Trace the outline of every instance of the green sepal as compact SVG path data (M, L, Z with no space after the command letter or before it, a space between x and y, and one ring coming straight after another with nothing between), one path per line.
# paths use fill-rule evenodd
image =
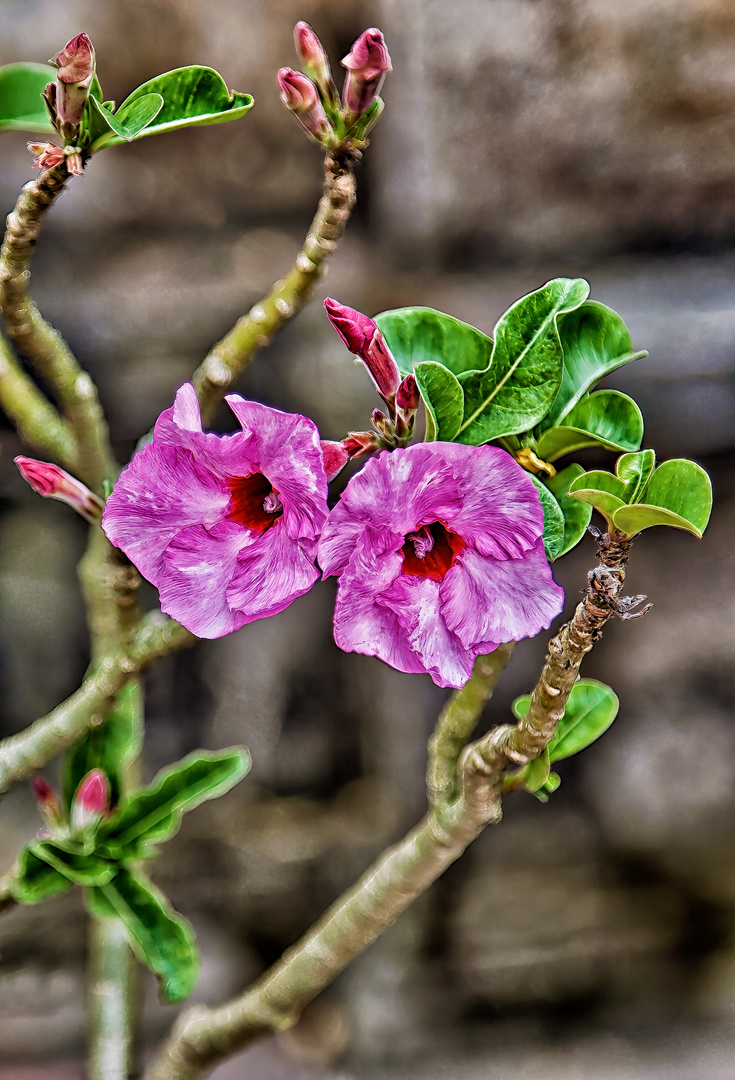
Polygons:
M482 370L488 367L493 348L493 340L474 327L451 316L427 307L407 307L381 312L374 319L380 329L402 375L412 373L418 364L429 362L440 364L455 375L472 370Z
M189 922L173 910L165 896L142 874L122 868L110 884L88 890L86 894L87 906L93 915L103 918L118 917L126 927L132 949L141 963L155 973L159 980L159 991L162 1000L167 1003L181 1002L188 997L197 983L200 969L200 961L194 933Z
M537 490L542 505L544 516L544 522L543 539L546 556L549 561L554 561L561 553L564 545L565 523L564 515L560 506L553 494L538 477L529 474Z
M107 106L90 95L89 99L111 133L109 139L102 135L97 138L92 148L96 151L113 142L121 141L130 142L142 136L144 130L160 112L164 103L161 94L148 94L134 100L128 107L122 106L115 115Z
M221 75L212 68L192 65L164 73L139 86L120 106L117 116L127 116L140 99L151 94L159 94L163 99L164 104L154 121L144 128L137 137L159 134L185 127L228 122L244 116L254 104L250 95L229 90ZM123 141L122 137L112 133L108 136L102 136L105 146L118 144ZM100 148L97 141L91 146L92 151Z
M463 400L462 389L456 377L440 363L430 362L422 362L417 365L415 371L416 383L426 408L427 417L426 430L426 441L430 442L435 440L452 441L456 435L462 420Z
M641 501L634 505L620 508L613 515L613 526L629 536L655 525L666 525L685 530L701 539L710 517L712 505L712 488L709 476L699 465L686 459L672 459L663 463L653 472L641 495Z
M584 536L589 524L593 506L567 494L572 482L584 473L584 468L575 462L550 478L544 478L543 482L555 497L564 517L564 532L562 544L555 558L563 556L576 546Z
M601 447L611 450L634 451L638 449L643 437L643 417L637 404L628 396L618 391L602 390L585 397L565 416L563 425L543 431L537 439L536 451L543 460L552 462L565 455L589 447Z
M221 796L242 779L250 769L251 761L249 754L243 749L237 748L217 752L195 751L179 762L160 771L149 786L139 789L123 799L117 811L100 824L97 834L98 850L112 858L128 858L149 854L148 846L171 838L179 829L183 813L192 809L207 800Z
M31 63L13 63L0 68L0 130L16 130L49 135L55 132L42 96L47 84L54 81L56 76L56 70L53 66Z
M70 842L59 842L52 840L40 840L29 845L30 852L38 859L44 862L71 883L84 886L106 885L117 873L118 867L97 855L86 851L83 845Z
M67 876L62 875L45 860L39 858L34 852L31 845L22 849L19 854L13 874L9 883L9 890L13 898L20 904L31 905L43 902L67 891L72 887L72 883Z
M621 317L612 309L596 301L588 300L574 311L559 318L559 331L564 355L561 385L552 406L543 422L543 427L558 426L580 399L604 377L620 367L647 356L645 351L634 352L630 334Z
M547 746L549 764L571 757L596 741L611 725L618 713L619 701L613 690L605 684L593 679L580 679L571 690L563 716L554 735ZM523 695L515 700L512 707L515 716L520 720L526 715L530 702L530 695Z
M120 798L121 778L139 755L143 743L142 694L139 682L133 679L118 695L114 708L102 724L92 728L75 744L66 757L62 775L62 791L65 807L70 813L73 797L79 784L90 771L99 768L104 772L110 783L110 805L115 806Z
M465 395L464 416L455 440L466 444L476 445L528 430L546 415L558 391L561 379L563 357L557 322L558 317L578 307L587 297L590 285L582 279L557 278L549 282L540 289L518 300L500 319L495 328L495 341L491 361L485 370L464 372L459 378Z

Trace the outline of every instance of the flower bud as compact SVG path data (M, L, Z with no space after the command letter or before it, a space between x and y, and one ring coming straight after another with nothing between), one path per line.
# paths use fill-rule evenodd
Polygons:
M371 415L371 422L382 439L391 446L395 444L395 430L394 425L388 417L378 409L374 409Z
M39 773L31 779L31 787L42 815L49 826L57 826L63 821L63 814L60 800L55 791Z
M363 432L350 432L342 444L351 459L368 455L376 452L382 447L374 431L365 431Z
M396 403L399 408L405 411L415 411L419 408L420 400L420 396L415 377L413 374L409 374L402 381L396 393Z
M72 800L71 815L71 824L74 831L79 832L84 832L95 826L110 811L110 786L108 778L101 769L95 769L86 774L80 783Z
M19 456L14 460L22 476L38 494L65 502L93 524L100 521L104 507L102 501L82 483L54 464Z
M348 113L355 117L361 116L369 108L380 92L386 73L392 69L390 58L381 31L375 27L365 31L354 43L350 52L341 62L347 71L342 97L344 105Z
M304 20L295 24L294 37L296 51L306 74L315 83L323 102L327 107L336 111L338 104L338 97L336 88L332 78L330 66L327 55L318 37L310 26Z
M362 359L379 393L388 404L392 405L401 380L400 374L383 336L376 323L371 319L355 310L340 304L332 298L326 298L324 304L327 314L333 326L350 351Z
M316 86L306 75L289 68L281 68L278 73L278 81L281 88L281 99L288 109L294 112L303 126L312 137L320 142L328 139L333 134Z
M339 442L322 440L320 444L323 458L327 481L331 481L341 470L350 458L349 452L343 443Z
M38 143L28 142L27 146L30 152L36 155L32 167L41 169L45 172L57 167L64 162L65 156L63 148L59 147L52 143Z
M66 137L71 137L78 129L85 107L89 91L95 72L95 53L91 42L86 34L80 33L70 40L64 48L52 62L57 66L55 104L59 122L59 131Z

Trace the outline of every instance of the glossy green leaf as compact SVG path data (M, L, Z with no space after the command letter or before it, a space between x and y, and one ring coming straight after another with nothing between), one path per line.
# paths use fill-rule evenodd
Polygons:
M546 783L549 777L550 769L550 762L548 748L545 748L538 757L534 759L525 766L523 771L525 788L530 792L534 793L538 792Z
M552 477L544 479L544 483L555 497L564 517L564 532L561 546L556 557L559 558L576 546L583 537L589 525L593 506L567 494L572 482L584 473L584 469L579 464L573 463Z
M585 394L603 377L620 367L648 355L645 351L634 352L630 334L621 317L612 309L596 301L588 300L574 311L559 318L559 329L564 356L561 384L548 415L542 423L544 428L557 425Z
M493 340L474 327L448 315L427 307L409 307L382 312L374 318L383 334L402 375L410 373L419 363L432 362L439 363L456 375L466 371L488 368L493 348Z
M112 134L107 141L103 135L97 141L94 149L98 150L111 141L125 141L129 142L141 136L144 130L160 112L164 103L161 94L151 93L134 100L129 107L123 107L115 114L104 104L93 97L89 99Z
M538 477L529 474L538 492L544 514L544 526L543 539L547 560L552 561L557 558L563 548L565 526L564 515L556 499L552 493Z
M142 695L139 682L133 679L119 694L114 708L102 725L91 728L75 745L67 755L63 772L63 795L66 808L70 810L73 797L81 780L92 770L99 768L106 774L110 782L111 805L115 807L120 797L120 780L140 752L143 739L142 706Z
M99 917L117 917L123 922L128 932L131 946L139 961L158 976L161 999L169 1004L182 1001L192 992L198 979L200 968L199 956L193 931L188 921L174 911L163 894L141 874L122 869L112 882L102 887L91 889L87 894L87 902L92 913Z
M685 459L673 459L663 463L655 470L643 492L641 502L633 506L627 506L616 510L613 519L614 526L630 536L654 525L667 525L685 530L700 538L709 520L712 504L712 491L710 477L698 464Z
M33 855L51 867L59 874L74 884L85 886L102 885L110 881L117 873L117 866L98 856L84 851L80 845L58 843L53 840L34 841L29 847Z
M171 71L158 76L139 86L120 106L117 116L126 117L141 98L151 94L161 94L164 104L154 121L144 128L138 137L153 135L195 125L206 125L231 121L244 116L252 106L253 100L250 95L229 91L221 75L210 67L190 66ZM113 145L124 140L113 133L110 138L104 137L104 145Z
M47 83L55 79L56 69L50 66L31 63L14 63L0 68L0 130L17 130L35 133L53 134L54 130L44 103L42 95Z
M569 495L592 506L603 514L611 525L614 513L624 506L625 486L619 478L610 473L603 470L594 470L583 473L572 482L569 489Z
M651 450L646 450L635 453L624 454L617 460L615 470L617 475L623 482L625 486L625 492L624 501L628 504L633 504L640 501L643 491L655 468L655 452Z
M130 857L146 845L168 839L178 831L183 813L194 808L203 802L223 795L246 775L250 768L251 760L247 751L238 748L216 752L196 751L177 763L159 772L150 785L134 792L124 800L115 814L100 825L97 836L100 847L114 857Z
M477 445L531 428L546 414L558 391L562 369L562 349L557 326L558 317L583 303L589 292L589 284L581 279L558 278L549 282L540 289L520 299L500 318L495 329L495 343L490 364L484 371L466 372L459 376L465 396L464 418L456 438L462 443Z
M30 846L22 849L19 854L14 873L9 883L9 892L18 903L29 905L43 902L67 891L73 886L71 881L35 854Z
M452 441L456 435L462 420L464 398L461 386L455 376L446 368L436 362L421 362L415 369L416 382L427 410L427 420L426 441Z
M584 749L597 739L609 728L616 716L619 708L619 700L610 687L594 679L580 679L573 687L568 699L564 714L558 725L557 730L547 747L550 764L570 757ZM530 703L530 695L523 695L513 702L513 712L517 719L522 719L527 713ZM543 782L547 782L548 770Z
M544 461L553 462L565 455L589 447L597 446L612 450L636 451L643 439L643 417L636 403L626 395L614 390L602 390L594 393L583 399L567 414L563 425L544 431L537 440L537 453Z

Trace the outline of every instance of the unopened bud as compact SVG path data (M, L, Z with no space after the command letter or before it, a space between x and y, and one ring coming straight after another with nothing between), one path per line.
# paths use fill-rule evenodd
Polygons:
M413 374L409 374L402 381L396 393L396 403L399 408L406 412L415 411L419 408L420 400L420 396L415 377Z
M110 811L110 785L106 774L100 769L95 769L86 774L80 783L72 800L71 815L71 824L73 829L78 832L83 832L95 826Z
M346 439L342 443L350 458L356 458L374 453L382 447L374 431L365 432L350 432Z
M342 469L349 460L350 455L343 443L339 442L322 440L320 444L323 458L327 481L331 481Z
M331 137L332 131L316 86L307 76L290 68L281 68L278 73L278 80L281 91L281 101L293 112L310 135L320 143Z
M350 351L362 359L379 393L389 406L393 404L397 390L401 380L400 373L381 332L375 322L360 312L340 304L331 297L324 300L324 306L331 323Z
M374 409L371 415L371 421L376 430L383 440L391 445L395 445L395 430L394 425L389 418L378 409Z
M102 501L82 483L54 464L19 456L14 460L22 476L38 494L65 502L93 524L100 521L104 507Z
M61 823L63 815L60 799L54 790L41 775L37 774L31 779L31 787L42 815L49 826L55 826Z
M70 40L64 48L52 62L57 66L55 104L59 122L59 130L66 137L71 137L78 129L84 110L95 71L95 53L91 41L85 33L80 33Z
M304 20L295 24L294 37L296 51L306 74L315 84L323 101L329 109L336 110L338 103L338 95L332 76L328 58L323 46L313 29Z
M341 62L347 71L343 92L343 102L346 109L354 118L360 116L369 108L380 92L386 73L392 69L390 58L381 31L375 27L365 31L354 43L350 52Z

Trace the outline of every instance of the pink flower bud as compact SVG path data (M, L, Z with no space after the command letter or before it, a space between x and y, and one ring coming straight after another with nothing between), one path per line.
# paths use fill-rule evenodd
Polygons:
M68 136L79 126L95 71L95 53L91 42L86 34L80 33L70 40L53 62L57 66L56 87L56 108L61 128L68 128L62 133Z
M395 445L395 430L394 425L388 417L378 409L374 409L371 415L371 420L376 430L383 440L391 445Z
M350 351L362 359L379 393L389 406L394 402L396 392L401 381L400 374L381 332L373 320L355 310L340 304L331 297L324 300L324 306L331 323Z
M278 73L278 80L281 90L281 99L288 109L294 112L303 126L312 137L321 142L333 134L316 86L306 75L289 68L281 68Z
M337 475L349 460L350 455L344 444L340 442L322 440L320 444L322 453L327 480L330 481Z
M379 450L382 447L374 431L368 432L350 432L347 438L343 440L342 444L351 459L369 455Z
M390 58L381 31L375 27L365 31L354 43L350 52L340 63L348 70L343 90L343 100L346 110L355 117L363 115L378 95L382 86L386 73L392 69Z
M419 408L420 400L420 396L414 374L409 374L403 380L398 388L396 395L396 402L398 407L405 411L415 411Z
M65 159L64 149L51 143L38 143L28 142L27 146L30 152L36 155L33 164L33 168L39 168L46 172L62 164Z
M42 814L47 823L52 826L60 824L63 817L61 802L55 791L39 773L32 778L31 783L32 790Z
M95 523L100 521L104 507L100 499L89 490L86 486L56 465L24 457L18 456L14 460L22 476L38 494L65 502L89 521Z
M296 24L294 35L296 51L306 73L316 85L324 103L329 107L336 108L338 100L336 88L332 79L330 66L327 55L318 37L310 26L305 22L301 21Z
M72 828L81 833L97 824L101 818L108 814L110 810L110 786L108 778L101 769L95 769L86 774L80 783L72 800L71 817Z

